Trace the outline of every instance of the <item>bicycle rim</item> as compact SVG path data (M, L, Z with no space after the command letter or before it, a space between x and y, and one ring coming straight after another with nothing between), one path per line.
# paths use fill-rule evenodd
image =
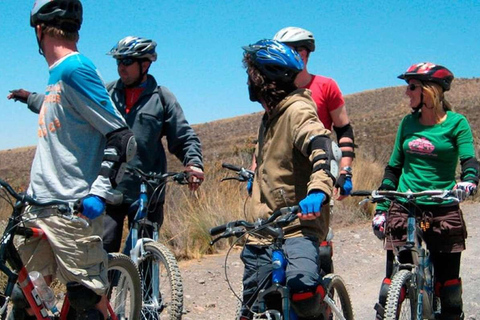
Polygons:
M145 252L141 259L139 266L142 282L142 297L143 303L141 312L142 314L142 319L149 320L178 320L182 318L183 304L183 286L180 271L176 260L174 256L167 247L159 243L153 242L145 243L144 250Z
M352 306L350 298L344 282L340 276L333 274L327 274L323 279L327 286L326 291L327 295L334 303L334 308L340 313L338 314L327 305L325 312L325 318L331 320L340 320L338 319L352 320L354 319Z
M396 273L392 280L387 296L387 301L385 309L385 320L405 320L416 319L416 313L417 305L416 301L417 293L415 281L412 273L408 270L401 270Z
M107 296L111 307L119 319L126 320L135 320L140 319L141 299L141 289L140 276L136 265L128 256L118 253L109 253L108 270L108 279L110 284Z

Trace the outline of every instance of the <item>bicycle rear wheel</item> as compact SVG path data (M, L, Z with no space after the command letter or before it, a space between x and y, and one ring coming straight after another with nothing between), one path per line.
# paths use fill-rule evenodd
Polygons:
M326 291L327 296L325 299L329 298L333 301L334 305L333 310L329 307L326 308L326 319L332 320L337 319L343 319L337 313L343 316L344 320L352 320L354 319L352 306L350 298L344 282L340 276L333 274L328 274L322 280L327 284Z
M156 242L149 242L144 245L145 254L140 258L139 269L141 274L142 284L142 297L143 301L142 312L142 319L151 320L178 320L182 318L183 304L183 284L179 268L176 260L174 256L166 246Z
M108 279L110 284L107 296L111 307L119 319L126 320L135 320L140 319L140 315L142 302L141 297L141 284L139 272L134 262L126 255L118 253L109 253L108 258Z
M387 300L385 310L385 320L405 320L416 319L417 300L417 293L415 279L412 273L408 270L400 270L394 275L387 296Z

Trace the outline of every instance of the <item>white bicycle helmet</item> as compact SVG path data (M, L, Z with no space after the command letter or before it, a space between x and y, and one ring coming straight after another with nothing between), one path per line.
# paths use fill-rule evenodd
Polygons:
M299 47L301 46L306 48L311 52L315 51L315 40L312 32L298 27L287 27L282 29L276 33L273 39L295 47Z
M138 59L148 59L153 62L157 60L157 54L155 50L157 44L153 40L140 37L132 36L127 36L119 41L106 55L111 55L116 59L129 58L127 57Z

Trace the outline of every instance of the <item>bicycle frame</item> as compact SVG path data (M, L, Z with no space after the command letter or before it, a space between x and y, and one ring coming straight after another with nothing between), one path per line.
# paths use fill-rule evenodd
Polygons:
M150 256L145 244L153 242L157 243L159 239L159 223L148 220L148 208L149 204L148 187L152 187L154 190L152 196L156 194L160 195L170 178L180 184L187 184L187 175L184 173L170 173L160 174L150 173L146 174L138 168L128 167L127 172L140 178L140 192L138 200L138 206L123 249L123 253L130 257L138 267ZM148 293L148 302L144 301L142 307L152 310L157 310L161 313L165 306L162 295L160 285L160 266L156 263L148 264L149 272L148 280L144 279L142 283L144 288ZM138 233L142 230L142 226L152 226L152 231L151 238L146 237Z
M407 239L406 244L402 247L398 248L394 246L394 253L395 257L394 264L394 272L392 278L396 271L403 269L409 269L415 276L415 284L418 290L416 316L417 320L421 320L425 317L430 318L434 311L432 306L433 301L429 301L429 296L433 291L434 284L433 271L433 265L429 259L429 252L424 243L423 238L416 220L416 207L414 203L415 199L413 196L407 196L408 207L407 230ZM410 254L413 264L400 261L400 253L408 252ZM426 278L425 270L429 270L431 276L428 282Z
M142 180L140 187L139 205L131 228L128 235L123 252L125 254L130 257L137 266L141 261L145 253L144 244L148 242L157 242L159 237L159 232L158 223L149 221L147 217L147 207L148 203L147 184ZM158 302L160 297L159 287L158 266L159 265L153 264L151 283L150 284L152 300ZM139 228L141 224L152 224L153 228L152 238L139 238L138 235Z

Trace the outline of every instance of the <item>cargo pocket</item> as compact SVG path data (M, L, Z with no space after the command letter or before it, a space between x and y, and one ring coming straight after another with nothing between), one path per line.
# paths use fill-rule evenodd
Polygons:
M406 241L407 235L406 236L407 230L406 231L407 221L407 216L405 215L392 212L393 214L389 213L387 217L386 228L386 234L391 237L392 242Z
M106 255L105 251L103 249L103 244L100 236L89 236L76 240L77 246L77 253L76 251L77 259L77 265L79 269L83 269L87 272L89 276L99 275L103 267L104 260Z
M460 210L456 210L458 211L453 211L443 216L434 217L433 230L434 234L440 235L441 237L448 238L450 242L454 243L460 241L464 241L467 237L467 232L463 216Z

